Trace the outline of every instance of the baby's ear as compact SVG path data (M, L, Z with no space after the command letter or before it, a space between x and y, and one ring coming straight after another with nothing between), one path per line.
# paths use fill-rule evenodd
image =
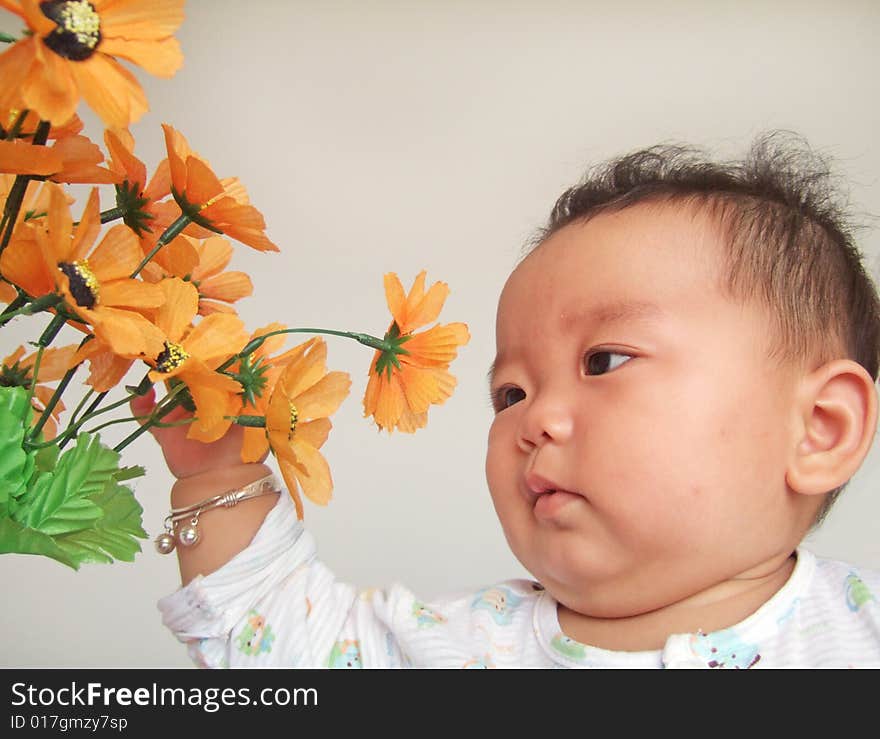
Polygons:
M799 438L786 472L786 483L796 492L809 495L826 493L844 484L855 474L869 451L877 424L878 402L874 381L862 366L851 360L832 360L804 377L798 402Z

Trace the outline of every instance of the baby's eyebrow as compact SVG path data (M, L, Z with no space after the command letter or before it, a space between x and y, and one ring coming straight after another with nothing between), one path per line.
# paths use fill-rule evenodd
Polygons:
M616 300L593 306L585 310L566 313L560 317L565 324L586 322L597 325L602 325L630 320L653 320L662 318L666 312L657 304L649 301L637 300Z

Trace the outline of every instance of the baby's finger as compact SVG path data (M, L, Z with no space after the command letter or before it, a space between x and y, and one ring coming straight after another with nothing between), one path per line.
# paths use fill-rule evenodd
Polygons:
M136 395L131 398L130 403L132 414L142 426L143 422L142 418L150 414L155 407L155 390L151 387L146 394L139 396Z

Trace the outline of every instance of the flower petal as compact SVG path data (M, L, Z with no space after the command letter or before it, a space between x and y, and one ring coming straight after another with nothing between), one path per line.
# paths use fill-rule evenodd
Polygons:
M295 348L288 353L290 360L278 382L279 386L287 397L292 399L296 397L319 381L326 373L326 361L327 351L326 342L318 336Z
M170 341L178 343L197 313L198 307L198 294L194 284L175 278L170 278L161 281L158 285L164 295L165 301L156 313L156 324L167 336Z
M165 300L165 295L158 284L145 282L133 279L124 279L101 284L99 291L99 305L115 307L141 309L160 308Z
M89 266L97 278L102 282L126 278L132 273L142 259L142 252L139 241L133 231L123 224L119 224L110 228L100 243L88 257Z
M298 463L295 467L295 474L304 494L313 502L319 505L327 505L332 497L333 484L330 469L326 460L320 452L309 444L300 442L295 438L291 443Z
M459 347L467 343L471 337L465 323L454 323L453 324L439 325L420 333L413 334L403 347L409 354L400 356L401 361L407 364L423 366L447 367L456 358Z
M108 127L125 128L142 117L149 108L146 97L140 85L132 74L112 58L101 53L95 53L88 59L70 66L77 87L88 104L99 116Z
M170 36L180 27L184 19L183 0L93 0L93 5L100 14L102 33L108 37L121 37L130 39L155 40Z
M317 450L325 443L330 431L332 427L332 423L328 418L324 417L304 422L298 423L295 430L294 438L309 445Z
M298 490L297 471L292 462L288 459L275 453L278 460L279 467L289 494L294 502L298 519L303 521L304 515L303 505Z
M38 241L35 228L23 222L15 230L9 244L0 257L0 271L5 279L20 287L32 297L40 297L55 291L55 277L54 260L51 268L47 263Z
M245 427L243 430L243 438L241 454L241 458L242 462L247 463L259 462L263 460L269 449L269 444L264 429L259 428Z
M160 330L137 312L109 307L102 307L94 311L89 311L80 308L77 312L83 314L83 318L93 326L95 334L107 343L114 353L126 357L137 357L143 355L154 359L164 348L165 336Z
M101 230L98 188L92 188L81 218L74 232L73 238L69 243L69 251L60 261L78 261L85 258L90 248L95 242ZM69 217L69 208L62 208L60 194L62 189L52 184L53 189L49 212L50 222L50 232L59 227L53 222L57 214L53 211L58 211L57 215L65 218L65 227L67 229L66 222ZM74 228L71 221L70 228Z
M134 140L130 132L126 129L106 129L104 136L105 143L111 160L111 169L123 175L129 183L136 184L141 191L145 189L147 175L144 163L133 154Z
M298 410L300 418L311 420L317 418L329 416L336 411L348 394L351 386L350 376L344 372L330 372L313 385L297 396L292 397L292 401Z
M229 271L209 278L201 282L199 286L199 293L202 297L230 302L235 302L242 298L249 296L253 293L253 284L249 276L245 272Z
M199 260L197 268L193 272L192 276L194 280L202 280L219 273L223 271L230 262L233 252L232 244L226 239L220 236L215 236L205 240L197 249Z
M35 146L28 144L5 141L0 141L0 172L15 174L49 175L61 170L63 166L61 155L53 149L45 146Z
M75 184L80 183L113 184L121 182L122 178L119 174L104 167L96 166L104 161L104 156L99 147L93 143L85 136L77 135L66 137L57 141L51 148L62 157L63 165L51 178L55 181Z
M116 57L121 57L141 67L149 73L162 78L170 78L180 69L183 63L183 56L180 45L176 38L170 37L158 40L136 40L125 38L108 38L103 39L100 45L101 52Z
M13 44L0 55L0 78L3 82L0 86L0 109L18 109L22 107L21 94L25 81L29 76L32 66L36 63L36 46L38 42L34 37L30 37Z
M210 364L212 360L225 359L240 350L247 341L247 335L242 321L237 316L217 313L204 318L182 342L187 352L205 362Z
M26 106L36 111L41 119L50 121L54 126L66 123L75 113L79 97L71 66L67 61L48 49L40 39L34 47L35 61L31 66L27 76L22 83L21 95Z

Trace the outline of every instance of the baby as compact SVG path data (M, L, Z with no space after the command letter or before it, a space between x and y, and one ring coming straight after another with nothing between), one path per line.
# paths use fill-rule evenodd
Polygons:
M508 278L499 301L491 385L495 416L489 435L485 470L494 505L511 550L536 581L510 580L467 594L424 603L402 585L366 592L338 582L320 560L287 495L258 497L203 517L203 541L178 551L184 588L159 601L164 621L203 666L498 667L728 667L880 666L880 574L816 557L800 544L867 456L876 428L880 314L877 294L839 211L831 203L827 175L809 154L769 135L740 163L717 165L684 148L656 147L613 161L561 196L536 244ZM183 431L167 428L155 432L176 478L171 502L176 509L257 480L270 472L263 464L240 465L235 433L210 446L182 441ZM134 411L148 411L150 400L139 399Z

